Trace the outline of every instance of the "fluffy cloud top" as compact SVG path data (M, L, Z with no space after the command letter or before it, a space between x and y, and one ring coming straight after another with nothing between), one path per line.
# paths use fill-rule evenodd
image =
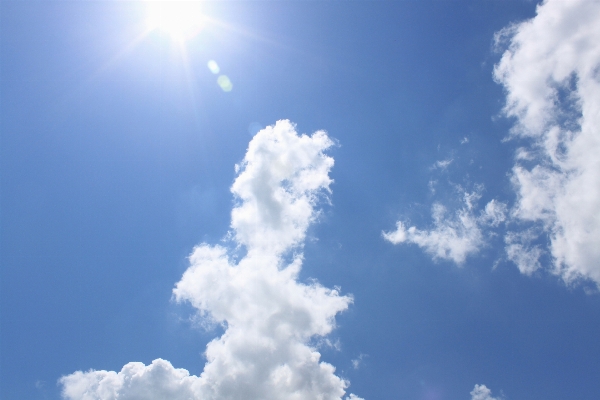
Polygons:
M320 195L328 191L331 180L328 175L334 161L323 152L333 144L324 132L317 132L311 136L297 134L290 121L280 121L259 132L251 142L243 162L237 167L239 174L231 189L238 201L232 212L232 238L247 250L246 255L237 262L230 257L226 248L204 244L197 246L190 257L190 266L173 290L176 301L188 301L202 314L225 327L224 334L207 345L206 355L207 361L201 376L190 376L186 370L176 369L167 361L157 359L150 365L132 362L124 366L120 372L104 371L77 372L61 379L64 398L85 400L182 399L219 400L223 399L330 400L342 398L349 383L335 375L333 366L320 360L320 354L310 343L311 339L329 334L335 326L335 315L348 307L353 299L316 283L304 284L296 281L302 262L301 246L308 226L316 217L315 205ZM296 250L290 263L285 262L285 256Z
M477 253L485 243L485 236L483 230L489 226L496 226L505 220L506 206L494 200L490 201L480 213L476 214L476 203L480 196L479 190L471 193L463 192L464 206L449 215L445 206L439 203L435 203L432 208L433 228L429 230L421 230L413 226L406 228L402 221L398 221L396 230L391 232L384 232L382 237L394 244L407 242L416 244L432 255L434 259L443 259L452 261L459 265L463 264L469 255Z
M549 252L553 260L552 271L568 282L581 278L590 278L600 285L600 41L600 2L584 0L561 1L549 0L538 6L535 18L502 30L497 37L498 41L509 44L494 72L495 79L505 87L507 99L505 113L517 121L511 135L526 139L528 145L518 151L516 163L512 171L512 179L518 198L513 214L518 222L531 224L540 232L550 236ZM514 232L507 237L507 254L523 272L530 272L539 267L540 248L531 245L531 228L526 233Z
M471 400L499 400L501 399L497 398L492 397L491 393L492 393L490 389L489 389L484 385L480 385L476 384L474 388L470 393L472 397L471 396Z

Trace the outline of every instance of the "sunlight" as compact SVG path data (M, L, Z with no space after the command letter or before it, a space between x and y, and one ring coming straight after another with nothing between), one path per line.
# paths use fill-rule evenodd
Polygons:
M148 15L147 22L149 30L153 30L158 29L168 34L174 39L178 41L183 41L191 38L197 34L203 27L204 17L201 11L201 2L193 1L161 1L159 2L149 2L148 7Z

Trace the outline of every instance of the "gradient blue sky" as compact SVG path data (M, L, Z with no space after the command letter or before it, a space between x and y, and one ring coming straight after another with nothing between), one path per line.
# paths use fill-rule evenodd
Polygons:
M192 321L193 307L172 301L172 290L188 266L187 257L197 243L218 244L229 230L235 164L241 161L256 129L289 118L303 134L322 129L337 143L328 153L334 158L331 204L321 202L322 215L308 232L300 281L312 279L354 295L354 304L336 318L338 326L329 337L340 349L321 347L322 358L336 367L336 374L352 382L348 390L366 399L467 399L475 384L483 384L506 399L597 399L600 392L600 298L593 280L568 284L545 268L526 276L504 254L506 227L501 226L461 265L433 257L415 244L393 245L381 237L401 220L422 228L431 226L431 205L439 201L451 209L461 206L459 186L468 192L481 185L481 206L494 199L512 206L518 200L510 177L520 139L505 141L515 120L502 115L506 92L492 77L503 51L494 51L494 34L510 24L536 16L536 1L467 1L327 2L203 2L203 13L214 21L185 43L186 54L167 33L156 30L145 35L146 2L0 2L1 255L0 398L5 399L60 399L59 377L81 370L120 370L127 362L163 358L197 376L203 370L205 345L223 330L204 330ZM222 91L206 62L214 59L233 84L231 92ZM446 168L434 166L443 159L452 161Z

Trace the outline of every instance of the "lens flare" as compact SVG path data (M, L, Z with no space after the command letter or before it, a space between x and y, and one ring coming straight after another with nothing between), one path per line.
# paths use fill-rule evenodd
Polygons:
M218 65L215 60L212 60L208 61L207 65L210 71L214 74L218 74L220 71L220 69Z
M225 75L220 75L217 80L218 85L220 86L223 91L228 92L232 90L233 86L233 85L230 79Z

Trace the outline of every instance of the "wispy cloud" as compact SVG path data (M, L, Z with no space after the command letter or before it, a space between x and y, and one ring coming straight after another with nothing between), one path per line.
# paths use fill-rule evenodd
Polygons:
M312 339L325 337L335 328L335 315L348 308L352 298L314 282L306 284L297 281L302 262L302 246L308 226L319 214L314 208L320 197L328 193L331 180L328 175L334 160L323 152L333 144L325 133L320 131L310 136L297 134L294 125L287 121L280 121L275 125L263 129L251 141L243 162L237 167L239 174L231 189L239 203L232 209L231 234L236 246L245 247L246 255L236 262L225 247L202 244L196 247L190 256L190 266L174 289L174 299L191 303L200 313L225 327L224 334L207 345L206 354L207 362L201 376L190 376L187 370L174 368L168 361L157 359L147 366L141 363L128 363L120 372L108 371L77 372L61 379L64 397L68 399L229 399L234 398L257 399L341 399L349 382L335 375L334 366L320 360L320 353L309 344ZM350 395L350 399L360 399L354 395Z
M407 228L404 222L398 220L395 232L383 232L383 237L392 243L397 244L406 242L415 244L423 248L436 259L450 260L459 265L463 264L469 255L476 253L486 244L484 230L490 226L497 226L506 219L506 205L495 200L489 201L483 210L478 210L477 203L481 196L481 187L473 192L462 191L463 203L462 207L452 212L448 212L447 208L440 203L435 203L432 208L433 229L422 230L412 226Z
M431 168L432 169L438 169L445 170L454 160L451 158L444 160L440 160L435 163Z
M506 253L509 260L516 264L521 273L529 275L541 268L540 258L544 253L540 246L532 244L539 234L534 231L536 230L528 229L528 230L508 232L505 236Z
M363 363L363 359L368 356L364 354L360 354L356 359L351 360L352 365L355 370L360 368L360 367Z
M526 145L517 151L517 161L512 170L512 181L518 197L512 214L515 220L525 226L529 225L550 238L548 249L553 261L551 270L569 283L581 278L590 278L600 285L600 176L600 51L600 2L582 0L564 1L548 0L537 7L537 14L533 19L508 27L497 34L497 43L508 46L494 72L495 79L505 87L507 94L504 112L507 116L515 118L516 123L511 133L513 138L525 139ZM540 267L538 259L543 249L529 246L532 230L526 227L528 234L523 234L518 230L509 234L506 239L508 256L516 262L522 272L528 273Z

